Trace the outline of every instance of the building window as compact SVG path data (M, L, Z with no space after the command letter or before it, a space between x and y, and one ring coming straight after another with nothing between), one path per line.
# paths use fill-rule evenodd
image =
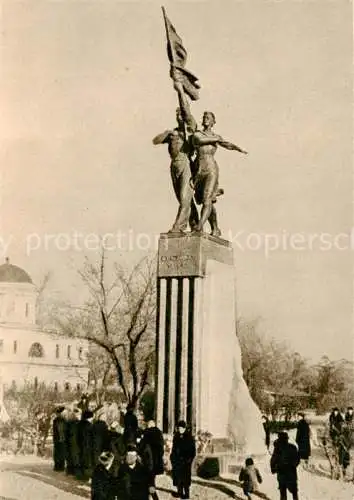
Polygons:
M59 357L60 349L60 347L57 343L56 348L56 359L60 358Z
M29 305L30 304L26 303L25 310L25 316L28 317L29 315Z
M76 385L76 389L78 393L79 392L81 391L81 386L78 382Z
M70 383L66 382L64 387L65 391L70 391Z
M2 354L4 350L4 340L2 339L0 339L0 354Z
M71 359L71 345L68 345L67 348L67 358L70 359Z
M58 392L58 382L54 382L54 391L57 392Z
M82 360L83 350L83 348L81 347L79 347L78 352L78 356L79 360Z
M14 340L13 345L13 353L15 354L17 353L17 349L18 345L17 344L17 340Z
M34 379L34 388L37 389L38 387L38 379L36 376Z
M39 343L33 343L30 348L29 353L29 357L33 357L40 358L44 357L44 350L41 344Z

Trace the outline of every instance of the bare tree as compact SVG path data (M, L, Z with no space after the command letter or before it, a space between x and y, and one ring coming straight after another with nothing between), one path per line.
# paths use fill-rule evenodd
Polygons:
M354 374L354 364L346 359L336 360L330 360L327 356L323 356L319 363L315 367L317 371L317 376L315 382L315 387L317 403L317 407L321 412L328 410L333 406L343 407L346 405L352 404L352 400L354 396L353 386Z
M99 349L108 357L110 364L105 367L103 358L101 358L102 377L108 379L113 367L117 382L128 402L136 405L143 392L149 384L154 353L156 295L155 290L156 273L155 268L155 259L144 258L138 262L130 272L116 263L110 271L104 250L102 250L98 261L93 263L86 259L83 268L78 272L89 295L88 301L78 307L71 306L55 320L65 335L86 339L95 347L95 351L91 350L91 356Z
M244 376L252 397L262 410L272 412L274 416L282 409L291 414L299 410L302 403L293 396L307 391L311 376L309 366L306 360L297 353L294 353L286 343L264 335L260 330L260 318L250 320L240 318L237 324L237 332L240 342L242 354L242 364Z
M48 286L51 279L51 272L46 272L40 282L36 287L36 301L35 305L36 311L36 316L37 322L39 326L44 326L46 322L46 310L48 307L48 297L46 297L46 293L48 290Z

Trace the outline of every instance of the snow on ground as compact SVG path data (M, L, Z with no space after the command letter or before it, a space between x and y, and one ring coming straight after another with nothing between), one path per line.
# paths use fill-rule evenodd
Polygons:
M89 485L78 482L62 473L53 473L51 461L32 457L0 457L0 500L77 500L90 497L90 489ZM299 470L299 482L300 500L354 500L354 483L331 480L306 471L300 465ZM222 479L213 481L206 481L199 478L193 478L191 493L191 500L226 500L230 497L239 500L244 498L240 487L237 483L237 476L230 474ZM264 480L261 491L266 493L268 500L279 500L276 477L270 473L268 456L263 462L257 464L261 471ZM157 478L158 493L160 500L172 500L172 493L175 489L169 476L165 475ZM350 474L354 473L351 468Z

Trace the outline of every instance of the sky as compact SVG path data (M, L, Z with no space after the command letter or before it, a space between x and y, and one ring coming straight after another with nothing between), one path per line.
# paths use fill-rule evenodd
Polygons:
M166 10L188 50L188 68L198 76L202 87L199 101L192 103L192 112L199 122L204 109L216 114L216 132L249 152L248 156L224 150L216 152L224 195L217 203L222 236L234 242L238 315L247 318L260 317L264 333L287 341L297 352L316 360L327 354L332 359L353 358L353 233L352 120L352 4L347 1L282 1L222 1L177 1L165 3ZM1 64L0 89L1 108L0 195L0 261L9 255L11 262L25 268L38 284L47 271L51 271L51 289L75 301L84 293L76 275L86 256L97 259L97 237L110 233L121 236L108 258L129 264L148 252L154 252L158 235L171 227L177 208L170 179L168 154L164 146L152 146L152 137L175 125L176 95L169 76L163 20L159 1L121 2L111 0L1 1Z

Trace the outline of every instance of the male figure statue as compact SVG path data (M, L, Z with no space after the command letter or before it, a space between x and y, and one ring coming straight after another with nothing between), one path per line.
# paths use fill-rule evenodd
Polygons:
M172 130L168 130L156 136L153 140L153 144L157 145L162 144L168 144L168 149L171 159L170 169L173 186L179 205L177 216L172 228L169 232L174 233L184 233L189 222L192 231L198 223L198 212L193 199L193 189L191 185L191 158L193 151L188 135L193 133L197 130L197 125L189 110L189 104L184 94L182 86L177 83L177 71L173 69L171 75L176 76L175 83L175 88L178 94L180 105L176 112L177 127Z

